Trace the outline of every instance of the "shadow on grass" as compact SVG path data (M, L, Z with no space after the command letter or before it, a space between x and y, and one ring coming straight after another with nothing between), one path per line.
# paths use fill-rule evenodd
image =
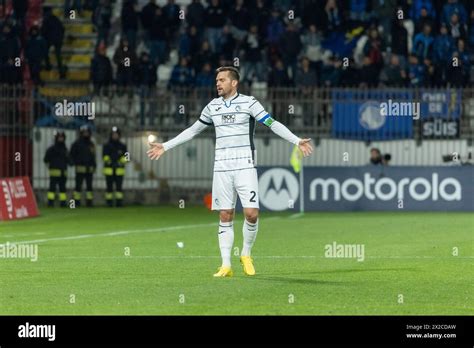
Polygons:
M295 276L295 273L280 273L276 276L270 275L258 275L254 277L247 277L247 279L256 280L279 282L298 284L323 285L348 285L352 283L358 283L353 281L329 281L318 279L305 279L289 277L284 276ZM323 274L342 273L370 272L374 272L401 271L415 271L419 272L419 269L411 268L380 268L376 269L370 268L372 269L345 269L331 270L321 271L297 272L297 275Z
M327 281L315 279L309 279L293 278L278 276L260 276L258 275L254 277L245 277L248 279L255 281L264 281L279 282L295 284L316 285L347 285L351 282L333 281Z
M299 274L321 274L342 273L346 273L369 272L382 272L403 271L420 272L420 269L416 268L366 268L362 269L337 269L331 270L309 271L300 271L296 273ZM280 273L277 275L293 275L297 272L293 273Z

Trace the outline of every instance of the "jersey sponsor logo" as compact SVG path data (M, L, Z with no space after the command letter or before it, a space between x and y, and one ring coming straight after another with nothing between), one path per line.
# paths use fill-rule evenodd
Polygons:
M293 206L294 202L298 199L299 193L299 185L295 175L288 170L281 168L275 168L267 171L259 178L259 190L261 193L260 200L265 207L271 210L278 211L286 210Z
M231 123L235 123L235 114L230 114L228 115L222 115L222 123L227 124Z

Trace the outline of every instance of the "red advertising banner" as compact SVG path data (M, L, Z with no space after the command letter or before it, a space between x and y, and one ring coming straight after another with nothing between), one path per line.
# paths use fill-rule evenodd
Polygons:
M33 217L39 215L36 200L28 177L24 176L25 177L0 178L0 220L13 220L22 218Z

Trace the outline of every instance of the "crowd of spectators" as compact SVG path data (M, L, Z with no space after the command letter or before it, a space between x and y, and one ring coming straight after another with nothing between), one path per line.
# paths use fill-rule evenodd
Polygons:
M160 7L155 0L123 0L120 19L121 42L110 60L105 53L112 43L112 14L117 2L109 0L65 0L65 17L70 9L80 11L85 7L93 11L92 20L97 33L97 42L91 68L91 80L97 88L115 83L121 86L142 85L153 86L157 83L156 72L159 66L169 62L171 50L176 50L179 60L172 70L168 86L214 86L213 70L220 65L233 65L242 69L242 83L267 82L270 87L299 87L303 90L316 86L465 86L472 83L471 75L474 41L474 4L468 0L194 0L188 5L181 7L172 0ZM14 0L14 15L3 20L0 24L0 82L17 82L21 77L14 68L14 59L23 48L29 62L32 79L39 84L39 71L43 59L49 69L48 48L54 45L59 71L64 75L60 51L65 29L58 19L46 8L42 28L34 26L25 34L24 18L28 0ZM333 49L332 42L339 33L348 42L352 40L356 42L347 55L343 55Z
M447 86L466 86L470 81L474 41L474 7L469 0L318 0L293 1L289 0L193 0L188 6L181 8L172 0L168 0L165 6L160 7L155 0L150 0L140 7L136 0L124 0L121 16L122 41L113 58L118 67L115 81L120 85L143 84L155 84L156 80L147 73L168 62L171 50L177 49L179 62L173 67L168 86L213 86L213 69L221 65L234 65L242 69L242 83L265 82L271 87L300 87L304 92L314 86ZM108 45L112 6L109 0L102 0L96 10L95 22L100 33L98 45ZM349 34L362 27L356 39L357 44L346 58L324 45L333 38L335 33ZM109 62L99 63L100 49L93 70L96 76L106 76L100 71L109 69ZM148 51L144 59L137 60L136 49L141 41ZM139 63L124 67L125 58Z
M29 4L29 0L16 0L12 2L12 9L11 13L6 13L7 3L3 0L0 6L0 83L15 84L23 83L24 77L25 66L34 84L43 84L40 78L40 73L41 69L51 70L52 68L48 53L50 48L54 46L54 51L57 67L61 78L65 78L66 70L62 62L61 50L64 38L64 26L59 18L54 15L51 7L47 6L44 7L40 23L34 23L28 28L26 24L26 17Z

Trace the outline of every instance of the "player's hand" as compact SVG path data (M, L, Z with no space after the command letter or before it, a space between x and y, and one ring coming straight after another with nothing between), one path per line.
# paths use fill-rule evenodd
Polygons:
M149 143L149 146L152 148L147 151L147 153L148 157L152 160L157 160L162 156L165 151L162 143Z
M311 139L307 138L303 139L301 139L298 145L298 147L302 152L304 156L305 157L309 156L313 151L313 149L310 142L311 142Z

